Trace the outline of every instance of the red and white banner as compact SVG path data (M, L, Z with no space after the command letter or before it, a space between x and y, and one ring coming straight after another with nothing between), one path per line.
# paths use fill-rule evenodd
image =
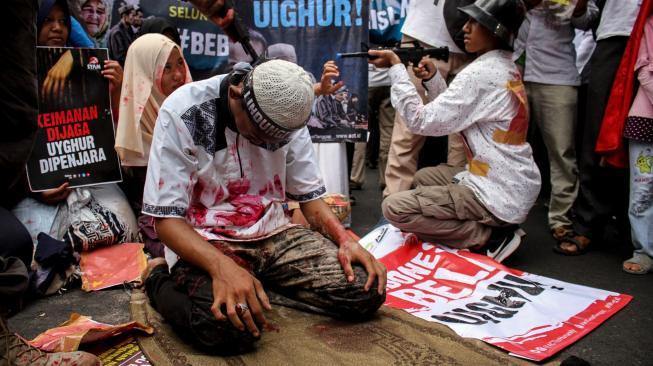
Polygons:
M626 305L631 300L631 296L573 284L524 272L506 267L485 256L452 249L419 241L414 235L402 233L389 224L376 229L361 239L361 243L386 265L388 272L387 299L385 305L404 310L418 317L446 325L461 336L479 339L508 351L512 355L538 361L546 359L583 337Z

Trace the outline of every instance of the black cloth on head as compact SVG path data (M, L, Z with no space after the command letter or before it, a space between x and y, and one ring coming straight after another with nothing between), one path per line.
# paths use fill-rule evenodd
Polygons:
M42 25L46 18L50 13L54 5L59 5L64 13L66 21L67 26L69 31L71 30L70 11L66 0L42 0L38 13L37 18L37 37Z
M181 41L179 33L176 27L171 22L164 18L156 17L151 17L144 20L135 38L137 38L145 34L154 33L160 34L164 34L164 32L168 32L172 39L177 45L181 47Z

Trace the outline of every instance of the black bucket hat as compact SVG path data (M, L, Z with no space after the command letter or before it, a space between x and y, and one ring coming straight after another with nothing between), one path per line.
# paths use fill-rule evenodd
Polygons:
M477 0L472 4L457 9L468 15L489 30L511 48L517 35L526 13L526 7L522 0Z

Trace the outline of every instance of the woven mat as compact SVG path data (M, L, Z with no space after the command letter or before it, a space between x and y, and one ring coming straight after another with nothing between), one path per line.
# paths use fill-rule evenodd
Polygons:
M382 307L375 318L365 323L349 323L318 315L302 312L289 308L277 306L265 315L268 320L279 327L279 331L263 333L255 351L241 356L229 357L210 356L197 351L177 337L171 328L149 304L147 297L143 292L136 290L132 293L130 309L132 319L151 325L156 329L154 336L138 337L139 346L154 366L211 365L320 365L324 364L343 365L482 365L534 365L530 362L509 356L504 352L477 340L461 338L445 326L425 321L404 312L386 307ZM556 361L546 365L558 365Z

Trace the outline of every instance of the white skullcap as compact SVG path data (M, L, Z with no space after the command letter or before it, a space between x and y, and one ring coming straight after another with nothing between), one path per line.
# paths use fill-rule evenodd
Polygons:
M269 136L280 138L285 138L292 132L304 127L309 118L314 98L313 86L310 77L303 68L290 62L281 60L270 60L255 67L244 80L243 93L246 110L254 123Z

